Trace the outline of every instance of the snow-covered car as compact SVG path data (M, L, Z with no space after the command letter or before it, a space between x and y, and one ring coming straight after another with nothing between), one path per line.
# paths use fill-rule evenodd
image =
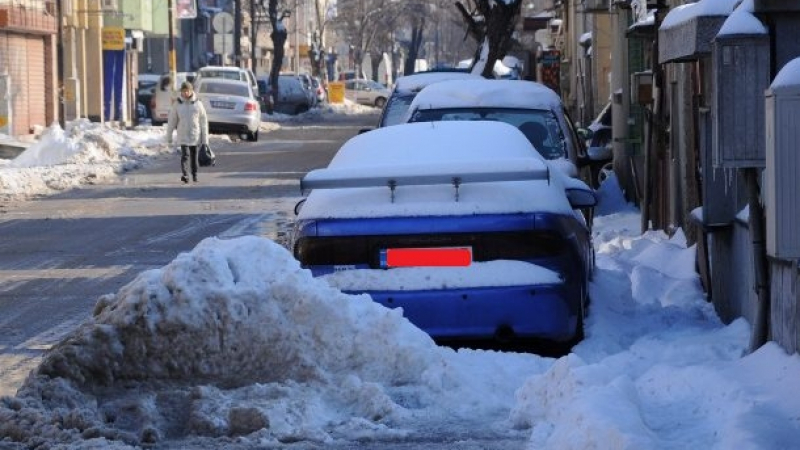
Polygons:
M369 294L373 300L389 308L400 308L411 322L437 339L493 339L508 340L534 338L571 343L581 338L589 278L593 269L593 250L588 226L578 208L595 206L595 192L581 181L567 176L541 157L518 129L502 122L483 121L404 124L381 128L354 137L344 144L326 168L311 171L301 180L301 190L311 192L300 205L292 237L292 251L303 267L345 292Z
M613 150L612 146L613 138L612 117L611 104L609 101L594 120L589 124L586 142L587 154L591 171L591 180L593 187L598 188L613 172Z
M378 127L390 126L405 122L406 114L414 98L421 89L433 83L447 80L462 79L475 79L480 77L464 71L433 71L431 72L424 72L403 76L397 79L389 97L383 109L379 120Z
M261 112L259 101L248 82L218 78L202 78L197 83L196 90L198 99L203 103L208 117L209 132L243 135L250 141L257 141L261 122Z
M553 91L540 83L518 80L490 80L478 79L444 81L432 84L422 89L413 100L406 115L406 122L457 121L498 121L507 123L520 129L542 156L549 160L558 161L563 171L573 177L578 177L578 169L587 163L584 143L578 136L559 96Z

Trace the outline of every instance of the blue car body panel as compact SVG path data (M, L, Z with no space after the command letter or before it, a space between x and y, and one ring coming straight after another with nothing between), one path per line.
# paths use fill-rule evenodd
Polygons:
M351 269L379 269L378 264L382 239L397 236L432 236L505 232L549 232L560 238L560 253L535 256L521 260L547 268L558 273L563 281L559 283L513 286L489 286L432 290L379 291L357 290L345 291L353 294L366 293L375 301L389 308L403 307L404 317L435 338L490 338L502 327L510 328L517 337L543 338L564 341L575 337L587 290L588 277L591 271L591 236L586 226L574 216L542 212L531 213L425 217L395 217L352 219L325 219L301 220L296 225L294 233L295 257L316 276L326 275L343 268L335 264L306 264L298 247L304 239L355 238L366 243L370 259L346 266Z

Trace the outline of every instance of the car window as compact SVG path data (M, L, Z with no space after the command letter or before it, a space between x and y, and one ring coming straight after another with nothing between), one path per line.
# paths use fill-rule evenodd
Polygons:
M228 95L244 97L250 97L249 90L246 86L236 84L220 83L208 82L200 83L200 93L215 94Z
M242 72L235 71L221 70L202 70L200 73L202 77L209 78L220 78L225 79L246 81L245 77L244 77Z
M551 159L568 158L567 151L557 118L551 110L526 109L472 108L453 108L451 109L436 109L418 110L411 117L410 122L449 121L467 121L471 120L492 121L500 121L514 126L520 129L544 158Z
M399 124L403 122L407 112L414 98L414 94L408 94L404 95L397 95L390 97L384 109L382 121L380 126L389 126Z

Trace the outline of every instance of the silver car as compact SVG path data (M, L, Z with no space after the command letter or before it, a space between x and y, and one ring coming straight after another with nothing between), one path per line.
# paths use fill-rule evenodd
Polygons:
M213 78L204 78L199 80L196 89L198 98L203 104L207 112L209 125L209 132L216 133L244 135L248 141L257 141L261 120L261 109L257 98L248 82Z
M345 82L345 97L350 100L359 104L381 108L384 106L391 93L385 86L377 82L370 80L360 80L350 80Z

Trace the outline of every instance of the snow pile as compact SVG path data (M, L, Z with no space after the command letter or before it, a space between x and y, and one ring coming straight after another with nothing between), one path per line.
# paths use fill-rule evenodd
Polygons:
M92 184L115 177L118 173L138 168L154 157L172 153L171 149L165 145L163 128L146 127L135 131L122 130L82 120L73 122L63 131L56 123L44 131L40 139L11 161L0 160L0 197L8 199L19 199L34 195L47 194L68 189L84 184Z
M637 231L618 228L615 236L600 233L597 259L598 271L590 292L596 300L589 308L587 339L543 374L529 378L517 393L517 403L510 415L516 427L532 430L528 449L601 449L610 450L710 448L791 449L800 437L800 399L782 399L800 386L796 378L788 374L800 372L800 356L788 357L773 343L746 357L750 329L742 318L724 327L703 295L694 270L694 247L687 247L682 232L670 238L658 231L638 235ZM599 217L596 226L604 230L610 222L623 220L619 215ZM769 382L760 385L753 376L755 368L771 373ZM782 404L778 411L765 412L775 403Z

